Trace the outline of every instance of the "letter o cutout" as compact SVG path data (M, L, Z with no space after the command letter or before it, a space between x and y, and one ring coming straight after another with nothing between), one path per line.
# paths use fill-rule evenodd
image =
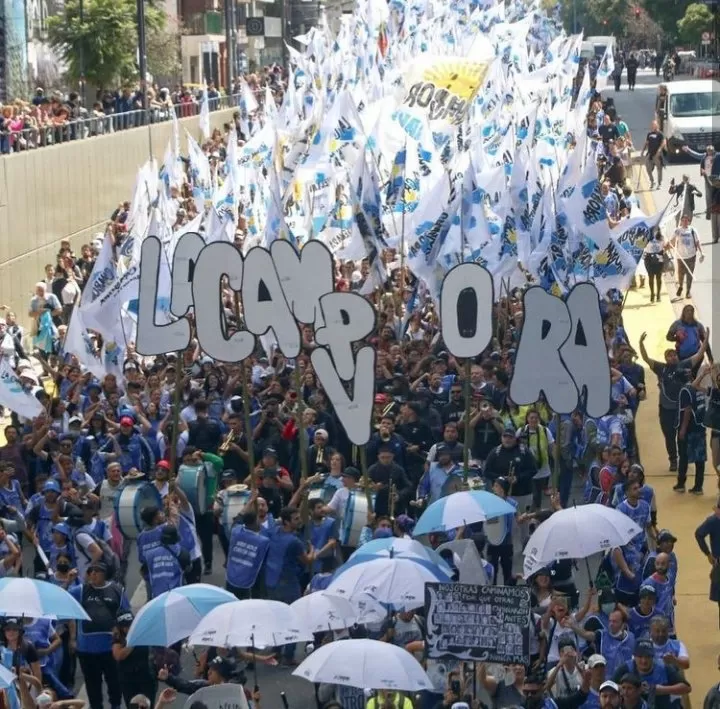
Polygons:
M492 275L479 264L467 263L457 265L447 273L443 281L440 298L440 312L441 334L447 350L455 357L461 358L476 357L491 343L493 332L492 310L494 301L494 289Z

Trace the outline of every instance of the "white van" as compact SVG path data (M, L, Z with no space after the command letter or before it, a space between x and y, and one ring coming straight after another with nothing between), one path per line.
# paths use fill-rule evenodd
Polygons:
M668 99L663 131L667 139L669 155L675 155L681 153L681 148L685 145L696 151L704 151L709 144L720 150L720 81L705 79L667 83Z
M616 50L616 40L614 36L591 36L586 38L584 44L591 45L595 56L598 60L602 60L608 47L613 55Z

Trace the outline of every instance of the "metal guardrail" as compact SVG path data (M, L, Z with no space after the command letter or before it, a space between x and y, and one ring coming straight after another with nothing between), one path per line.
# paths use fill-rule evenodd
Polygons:
M47 124L40 126L30 125L14 130L0 130L0 155L4 155L36 149L118 132L132 128L142 127L171 120L173 113L179 119L197 116L200 112L200 101L191 101L170 106L136 110L106 115L91 115L54 124L50 117ZM210 111L234 108L240 104L240 94L225 95L209 100Z

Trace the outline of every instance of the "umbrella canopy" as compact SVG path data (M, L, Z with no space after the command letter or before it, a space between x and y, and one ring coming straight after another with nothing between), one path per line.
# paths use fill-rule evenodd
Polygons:
M352 560L360 558L364 559L373 558L401 558L425 561L438 567L448 575L452 574L452 570L442 557L435 551L416 540L402 538L391 537L372 540L362 546L353 553L350 558Z
M615 509L598 504L587 504L580 507L572 507L555 512L546 521L542 522L530 538L524 550L524 576L528 577L550 562L565 559L580 559L627 544L631 539L643 531L630 517Z
M375 640L359 639L336 641L320 647L303 661L293 674L312 682L347 686L365 689L381 689L412 692L424 690L433 691L432 683L420 664L414 657L403 648Z
M149 602L140 609L131 626L127 638L127 646L145 646L168 647L188 637L197 626L201 619L217 606L238 600L233 594L215 586L199 583L178 588L161 594Z
M220 605L212 610L201 620L187 641L189 645L228 647L272 647L312 640L313 634L307 624L290 605L278 601L262 600L242 600Z
M360 609L348 600L342 597L329 595L323 592L319 592L304 596L289 605L314 633L348 628L358 621L360 614Z
M412 609L424 605L424 587L427 582L451 582L450 577L438 568L434 568L426 563L421 563L408 559L380 558L361 563L347 564L339 569L325 592L330 595L337 595L350 600L359 595L369 595L381 603L392 605L397 609Z
M430 505L420 518L413 531L415 537L426 534L442 532L510 514L514 515L516 511L514 507L498 496L486 491L464 491L451 494L438 500Z
M0 578L0 616L11 616L35 618L50 617L62 620L90 620L89 616L75 598L59 586L44 581L22 578Z

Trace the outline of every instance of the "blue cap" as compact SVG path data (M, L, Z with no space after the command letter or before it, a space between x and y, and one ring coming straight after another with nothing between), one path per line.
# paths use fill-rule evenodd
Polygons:
M381 528L376 530L375 530L373 535L373 539L378 539L389 538L393 536L392 530L385 528Z
M48 480L43 487L43 493L54 492L60 494L62 491L60 486L58 482L54 480Z
M68 537L72 536L72 532L70 528L66 523L61 522L52 526L52 531L57 532L62 534Z

